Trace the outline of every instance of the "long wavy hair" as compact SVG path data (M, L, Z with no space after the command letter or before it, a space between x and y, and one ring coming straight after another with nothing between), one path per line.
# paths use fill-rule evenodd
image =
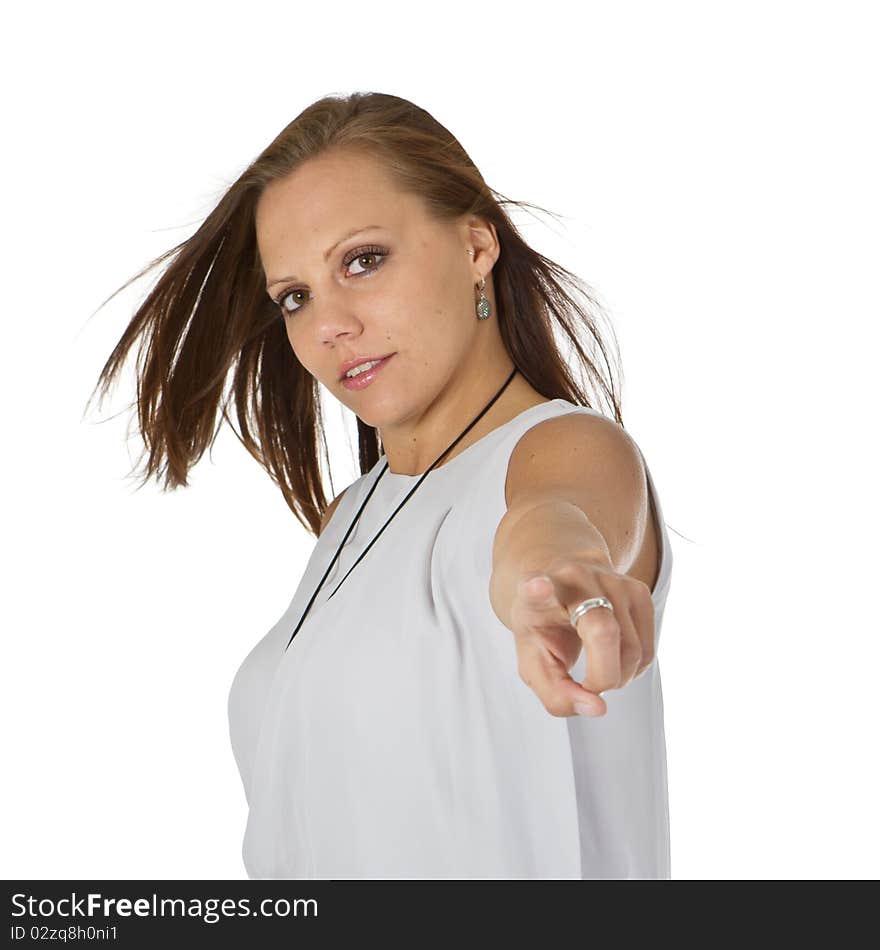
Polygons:
M110 296L101 307L133 282L170 258L169 263L132 318L101 371L95 390L104 398L137 342L137 426L145 448L134 469L148 456L140 487L155 475L166 491L187 485L187 473L214 441L223 419L278 486L294 515L315 536L328 505L319 460L322 450L328 473L330 464L317 380L297 361L276 306L268 297L256 240L255 207L266 185L290 175L304 162L332 149L358 149L382 161L401 190L418 194L441 220L474 213L495 225L501 251L492 271L500 335L517 370L542 395L592 407L589 392L622 427L619 348L610 322L590 285L528 246L508 216L507 206L545 210L526 202L510 200L488 186L459 141L426 110L390 93L356 92L347 96L325 96L307 107L257 157L223 195L192 236L157 257ZM368 472L381 455L378 431L357 418L360 473ZM230 403L240 429L231 420Z

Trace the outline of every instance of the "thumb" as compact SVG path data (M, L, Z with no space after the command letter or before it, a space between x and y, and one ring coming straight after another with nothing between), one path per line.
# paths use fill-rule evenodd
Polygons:
M531 572L524 575L519 582L520 590L524 595L524 601L530 607L540 609L556 609L561 606L557 596L554 582L548 575L538 572Z

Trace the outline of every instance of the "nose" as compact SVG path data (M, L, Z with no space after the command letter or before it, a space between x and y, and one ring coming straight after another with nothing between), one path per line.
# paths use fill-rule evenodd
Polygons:
M343 288L335 286L331 280L329 288L322 288L320 298L316 295L310 304L314 321L313 325L314 339L324 346L333 345L359 335L363 330L363 324L355 312Z

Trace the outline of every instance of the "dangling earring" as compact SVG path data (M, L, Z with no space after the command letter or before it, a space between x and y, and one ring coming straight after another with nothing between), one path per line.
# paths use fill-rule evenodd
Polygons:
M483 320L488 319L491 313L491 308L490 303L484 292L485 288L485 277L483 277L481 283L480 292L481 290L481 295L476 307L476 311L478 319Z
M485 277L481 278L480 293L480 297L476 306L476 310L478 319L483 320L488 319L491 313L491 306L489 301L485 294ZM474 252L470 249L465 250L471 258Z

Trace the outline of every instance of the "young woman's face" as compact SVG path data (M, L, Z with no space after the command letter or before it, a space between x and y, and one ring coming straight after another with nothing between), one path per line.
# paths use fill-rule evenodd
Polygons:
M441 223L429 217L419 198L396 190L380 163L366 155L337 152L308 161L290 176L267 187L256 206L256 233L269 296L278 303L290 343L299 362L369 426L395 425L428 407L441 393L481 372L486 360L489 335L475 316L475 284L480 273L487 275L499 252L493 229L477 219ZM353 359L391 356L368 385L358 389L347 388L342 381L343 363Z

